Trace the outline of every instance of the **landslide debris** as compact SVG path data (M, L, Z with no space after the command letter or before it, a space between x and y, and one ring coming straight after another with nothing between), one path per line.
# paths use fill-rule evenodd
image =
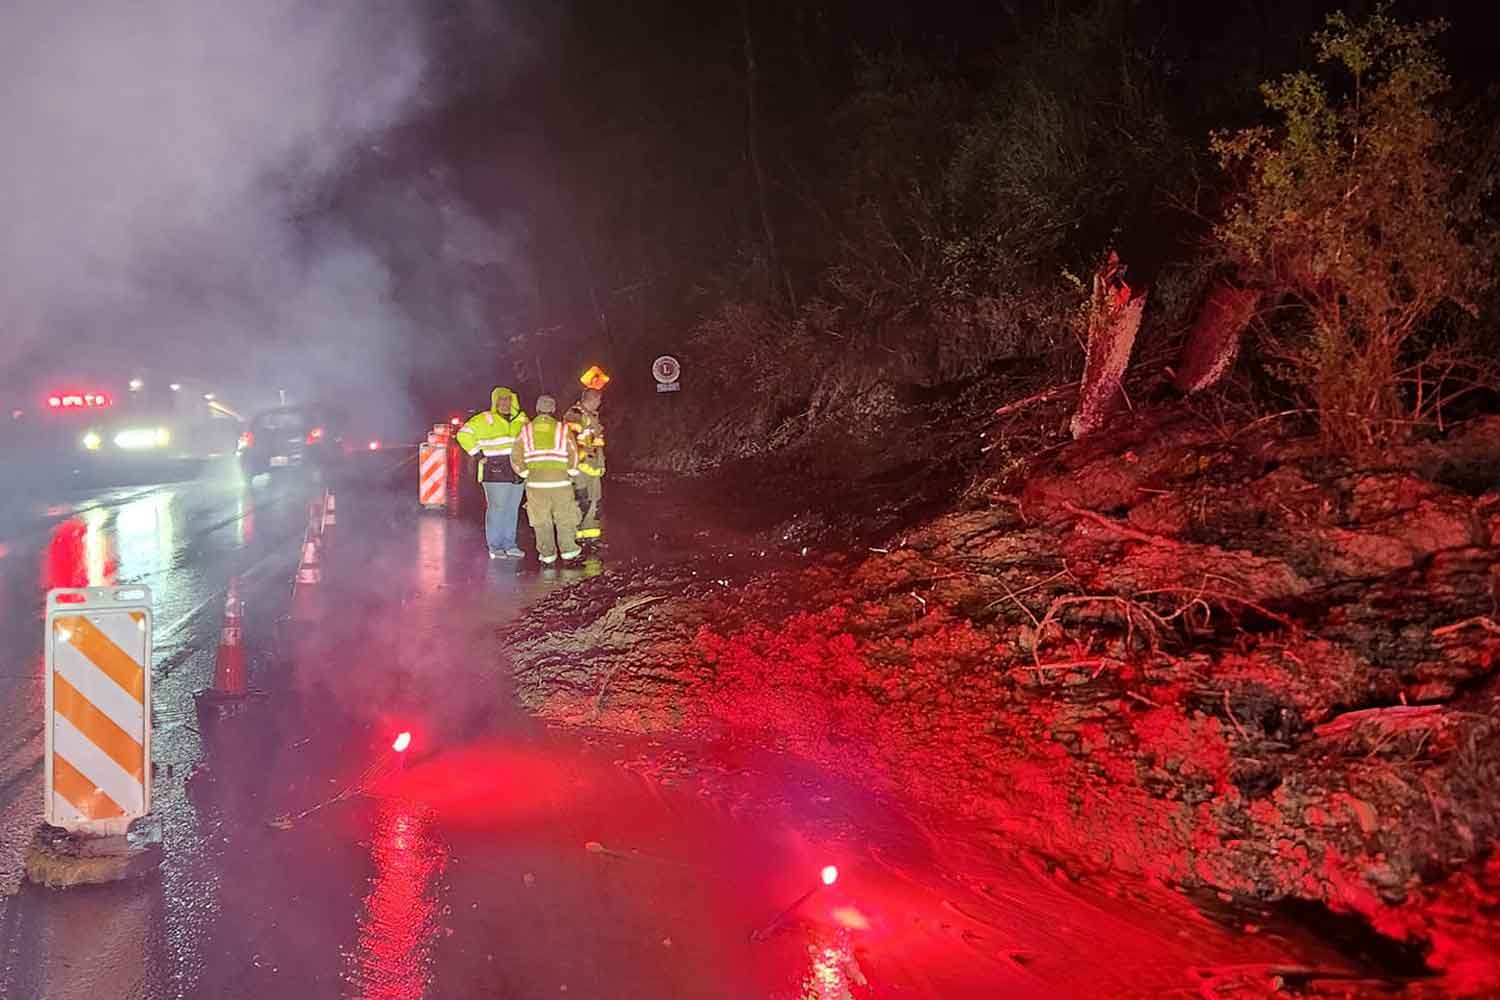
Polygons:
M1309 900L1364 919L1389 938L1418 942L1453 996L1500 991L1500 860L1500 421L1478 421L1442 440L1392 450L1376 468L1329 461L1307 440L1282 441L1266 426L1230 434L1179 409L1142 410L1105 433L1050 449L984 478L956 507L854 555L836 553L726 570L721 560L621 567L567 589L531 611L535 626L512 649L519 695L531 710L552 720L644 732L683 731L760 740L909 796L963 811L1055 855L1248 898Z

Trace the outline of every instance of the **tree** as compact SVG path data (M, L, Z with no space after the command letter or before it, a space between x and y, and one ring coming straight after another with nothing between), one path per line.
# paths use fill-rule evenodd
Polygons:
M1311 396L1328 443L1348 449L1364 448L1388 436L1423 405L1419 394L1407 390L1407 373L1420 371L1419 335L1438 307L1451 303L1469 309L1484 280L1480 258L1454 193L1458 172L1451 157L1451 123L1439 104L1450 83L1431 42L1446 27L1442 21L1401 24L1384 5L1362 22L1334 12L1314 38L1319 64L1339 73L1296 72L1261 87L1267 106L1282 118L1279 129L1262 127L1215 135L1212 146L1226 169L1240 172L1244 185L1215 235L1221 247L1251 283L1294 304L1298 318L1270 341L1287 374Z

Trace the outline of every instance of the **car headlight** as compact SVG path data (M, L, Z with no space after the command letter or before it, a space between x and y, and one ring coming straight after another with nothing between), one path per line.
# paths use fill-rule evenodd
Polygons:
M137 450L161 447L165 447L170 441L170 432L165 428L135 428L121 431L115 435L114 442L119 448L129 450Z
M102 438L97 432L90 430L82 437L81 442L85 449L91 451L96 451L100 449L102 445Z

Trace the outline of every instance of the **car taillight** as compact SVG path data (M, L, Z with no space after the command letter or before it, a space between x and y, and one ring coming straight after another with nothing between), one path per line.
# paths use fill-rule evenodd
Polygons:
M106 407L111 405L110 397L104 393L88 393L82 394L71 393L60 395L50 395L47 399L47 405L51 408L87 408Z
M238 446L240 450L247 450L253 447L254 443L254 432L246 431L239 435Z
M305 440L306 444L313 444L321 440L324 435L324 431L322 427L315 427L307 433Z

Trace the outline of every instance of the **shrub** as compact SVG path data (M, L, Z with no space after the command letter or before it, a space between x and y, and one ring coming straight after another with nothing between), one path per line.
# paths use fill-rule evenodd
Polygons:
M1268 344L1284 373L1311 396L1327 441L1353 451L1376 443L1409 421L1423 404L1403 383L1405 373L1420 376L1431 344L1418 341L1436 309L1450 303L1469 309L1485 278L1455 191L1458 172L1451 156L1451 123L1439 104L1450 83L1432 44L1444 23L1401 24L1383 6L1362 22L1335 12L1314 39L1319 64L1338 73L1295 72L1261 87L1267 106L1282 119L1278 130L1262 127L1215 135L1212 146L1225 168L1243 173L1243 187L1216 234L1216 241L1246 279L1291 303L1298 319L1279 326Z

